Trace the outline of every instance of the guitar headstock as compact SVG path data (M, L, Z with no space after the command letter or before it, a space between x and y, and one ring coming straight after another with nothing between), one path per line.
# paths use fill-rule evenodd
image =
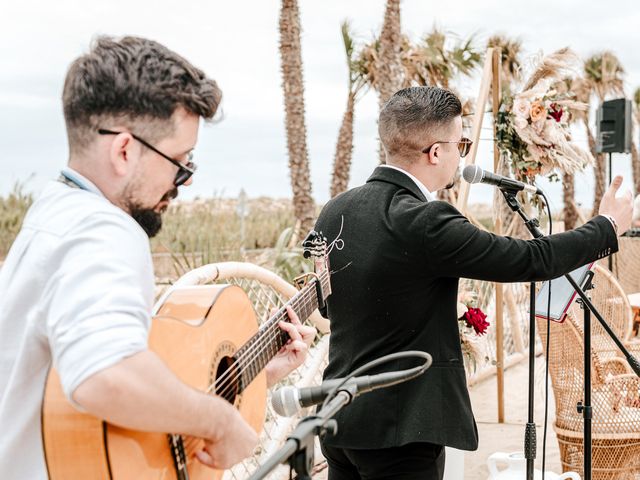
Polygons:
M311 256L318 257L322 257L326 256L327 244L327 239L321 233L311 230L305 239L302 243L303 249L303 254L304 258L310 258Z
M322 292L322 299L326 298L331 292L329 280L329 266L327 249L328 249L327 239L319 232L312 230L305 239L302 244L303 248L303 256L308 259L313 257L315 272L321 280Z

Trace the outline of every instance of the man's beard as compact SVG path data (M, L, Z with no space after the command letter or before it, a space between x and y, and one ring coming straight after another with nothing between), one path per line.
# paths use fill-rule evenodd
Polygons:
M131 216L142 228L148 236L150 238L155 237L162 227L162 214L151 208L130 207L131 209Z
M141 206L135 202L129 202L128 208L133 219L138 223L148 236L150 238L151 238L157 235L161 229L162 225L162 215L167 208L158 209L157 205L151 208ZM177 188L174 188L164 195L158 204L163 202L168 202L177 196L178 192Z

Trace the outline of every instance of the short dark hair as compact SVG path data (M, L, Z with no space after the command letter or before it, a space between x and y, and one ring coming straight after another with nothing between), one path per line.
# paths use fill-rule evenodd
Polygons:
M405 88L398 91L389 99L380 112L378 125L379 135L388 157L410 162L415 159L430 141L437 141L436 135L456 117L462 114L462 105L457 96L449 90L431 86ZM425 131L434 138L425 138Z
M182 57L155 41L143 38L128 36L118 39L102 36L93 41L90 51L73 62L67 73L62 95L64 114L71 151L82 149L91 142L97 129L110 127L99 123L116 120L131 128L138 127L136 133L146 136L151 141L156 141L173 130L173 125L168 121L178 106L207 120L213 118L219 106L222 95L216 83Z

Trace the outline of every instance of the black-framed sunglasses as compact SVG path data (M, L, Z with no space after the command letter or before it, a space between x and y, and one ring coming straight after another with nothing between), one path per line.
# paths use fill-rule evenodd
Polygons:
M473 141L463 136L460 141L438 141L433 143L429 146L422 150L422 153L428 153L433 146L438 143L456 143L459 151L460 157L464 158L469 152L473 143Z
M130 132L118 132L105 129L98 129L98 133L101 135L117 135L121 133L129 133L132 137L143 145L178 167L178 171L176 174L174 181L174 186L177 187L182 185L190 179L197 169L197 165L192 162L193 152L189 152L187 160L184 164L168 156L138 136Z

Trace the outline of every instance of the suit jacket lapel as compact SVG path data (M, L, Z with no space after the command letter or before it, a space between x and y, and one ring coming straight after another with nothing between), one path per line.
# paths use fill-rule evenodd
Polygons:
M367 183L374 181L380 181L393 184L410 191L415 196L426 203L428 201L420 189L410 177L399 171L391 168L383 167L377 167L367 181Z

